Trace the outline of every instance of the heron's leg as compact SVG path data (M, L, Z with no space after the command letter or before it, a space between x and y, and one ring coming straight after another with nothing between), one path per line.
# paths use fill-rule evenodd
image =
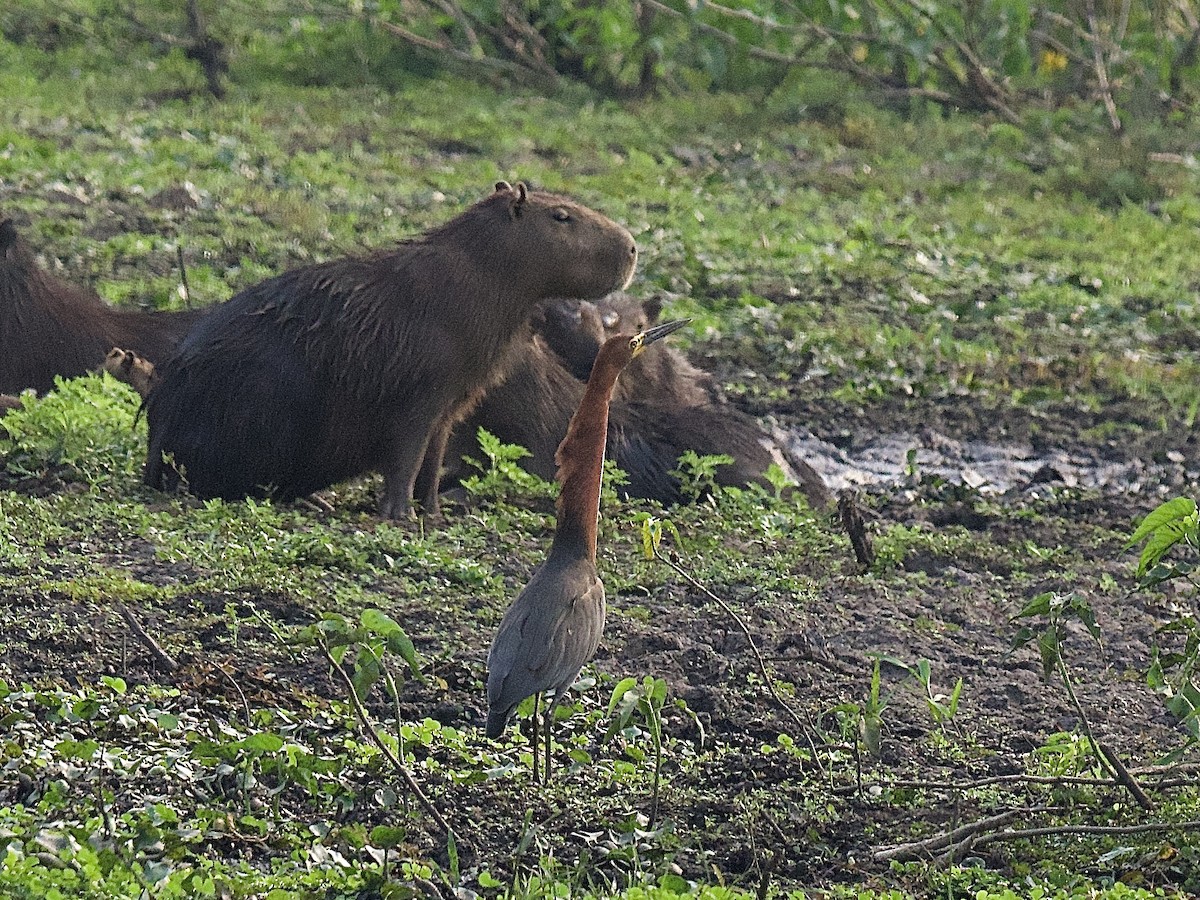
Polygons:
M545 714L546 718L545 725L545 771L546 775L545 782L548 785L550 781L552 761L552 736L551 732L553 724L556 702L551 702L548 706Z
M532 714L532 776L535 783L539 781L539 760L540 744L538 736L539 718L539 711L541 695L535 693L535 705Z

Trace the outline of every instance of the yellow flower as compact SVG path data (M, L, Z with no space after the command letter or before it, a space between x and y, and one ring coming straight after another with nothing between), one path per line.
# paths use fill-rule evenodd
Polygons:
M1046 76L1055 74L1064 70L1068 64L1068 57L1064 54L1056 50L1049 48L1044 48L1041 53L1038 66L1038 71L1040 75Z

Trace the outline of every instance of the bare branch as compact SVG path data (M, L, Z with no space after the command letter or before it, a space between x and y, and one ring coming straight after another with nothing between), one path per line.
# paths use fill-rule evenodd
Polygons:
M325 657L332 670L336 672L346 687L362 731L381 752L395 771L399 773L422 806L429 814L443 834L451 833L451 828L437 808L427 796L411 772L379 736L374 727L349 676L333 657L324 641L318 640L316 645Z
M121 602L117 600L117 607L120 614L133 634L150 652L155 659L166 671L171 672L178 670L179 664L157 644L155 640L149 635L130 610Z
M1085 0L1086 15L1089 29L1094 38L1092 44L1093 60L1098 84L1103 102L1113 131L1117 133L1121 132L1122 126L1112 94L1106 63L1099 39L1099 28L1096 16L1094 0Z
M373 19L374 23L391 34L418 47L440 54L444 54L462 62L493 69L522 78L545 82L547 78L546 74L523 65L489 56L477 57L470 53L455 47L445 40L439 41L426 38L398 25L382 19Z

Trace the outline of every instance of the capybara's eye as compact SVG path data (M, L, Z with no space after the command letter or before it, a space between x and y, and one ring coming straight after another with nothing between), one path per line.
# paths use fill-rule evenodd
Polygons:
M553 217L556 221L563 222L571 221L571 215L566 209L558 208L553 211Z

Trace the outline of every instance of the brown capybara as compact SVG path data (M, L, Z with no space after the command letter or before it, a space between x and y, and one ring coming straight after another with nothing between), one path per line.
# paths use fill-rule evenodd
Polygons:
M151 390L158 380L157 368L148 360L133 351L129 351L114 346L103 362L103 369L115 378L129 385L144 399L148 396Z
M754 482L766 485L765 472L774 461L794 477L814 508L824 508L832 498L820 475L800 459L787 466L754 419L720 400L709 376L691 364L679 350L663 346L632 360L620 377L611 403L607 453L630 477L621 490L628 495L672 503L683 499L679 480L673 473L683 452L690 449L701 455L728 454L735 461L717 468L713 479L720 485L742 486ZM580 399L592 362L605 340L616 334L642 331L658 318L659 306L618 292L593 303L557 299L544 304L534 319L535 333L529 344L514 361L504 381L491 389L473 415L456 431L450 458L479 454L475 436L480 425L505 442L527 447L532 454L520 462L526 470L548 479L554 477L554 452Z
M144 481L154 487L171 487L181 479L200 497L299 497L369 471L383 472L382 516L397 518L410 513L416 478L428 451L426 511L436 512L438 475L451 427L502 369L512 346L539 301L560 295L593 299L629 284L638 253L629 232L602 215L565 197L499 182L494 192L449 222L391 249L300 268L251 287L209 313L160 370L160 379L146 400L150 439Z
M0 221L0 392L17 393L30 387L41 394L54 388L54 376L74 377L100 367L112 346L128 347L155 363L167 358L191 326L203 315L203 311L156 312L116 309L104 303L95 293L59 280L37 265L33 254L21 239L11 218Z

